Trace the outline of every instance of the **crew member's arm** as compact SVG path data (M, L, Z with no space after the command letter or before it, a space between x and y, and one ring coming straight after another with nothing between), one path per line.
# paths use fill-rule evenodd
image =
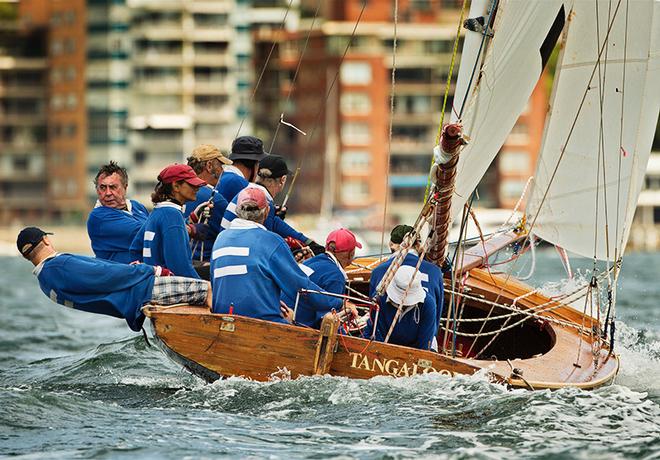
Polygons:
M275 281L286 296L295 299L298 291L304 289L322 291L322 289L310 280L300 269L297 265L288 247L281 239L269 258L269 268ZM317 308L324 309L327 311L333 309L337 310L341 309L343 302L341 298L317 294L306 294L306 298L309 303Z
M424 303L421 308L419 333L416 347L420 349L426 350L430 349L434 337L437 331L437 327L436 308L435 301L431 295L427 295Z
M183 224L173 224L164 229L162 237L162 242L168 246L163 253L165 261L164 265L177 276L182 276L197 279L201 279L192 264L192 256L189 244L189 238Z

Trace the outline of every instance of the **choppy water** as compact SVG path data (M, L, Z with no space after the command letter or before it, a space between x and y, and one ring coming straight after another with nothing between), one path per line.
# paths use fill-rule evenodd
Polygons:
M327 377L265 383L231 379L206 385L171 363L159 350L147 346L141 336L131 333L123 321L71 311L51 303L39 290L28 263L17 258L0 258L2 273L0 291L0 456L22 456L26 458L214 458L220 456L264 458L412 458L660 458L660 254L640 254L627 257L620 288L618 349L623 365L615 385L592 391L569 389L551 392L510 391L476 377L419 376L407 379L375 378L367 382ZM544 282L561 271L561 265L549 254L541 254L536 278Z

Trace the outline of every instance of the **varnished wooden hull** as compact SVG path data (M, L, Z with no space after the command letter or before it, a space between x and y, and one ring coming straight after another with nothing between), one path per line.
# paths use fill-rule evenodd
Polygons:
M318 330L275 323L233 315L213 314L201 307L178 307L170 308L148 307L146 313L151 319L154 333L172 357L195 374L210 381L223 377L240 376L260 381L314 375L320 334ZM474 360L448 357L437 353L370 341L360 338L344 336L339 337L326 374L363 379L379 375L403 377L432 372L448 375L462 374L470 375L484 368L493 381L505 382L515 387L539 389L572 386L588 389L611 383L618 369L617 356L601 356L601 364L595 369L590 347L584 342L578 367L573 365L575 358L564 356L562 350L572 342L570 335L558 330L557 341L560 345L542 356L529 359L512 361L512 365L522 370L524 379L513 377L509 363L500 361ZM577 347L571 351L577 355Z

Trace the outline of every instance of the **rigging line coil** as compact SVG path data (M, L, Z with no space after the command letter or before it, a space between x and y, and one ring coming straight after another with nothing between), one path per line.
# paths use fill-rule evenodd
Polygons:
M458 22L456 36L454 42L449 71L448 73L443 100L443 105L442 105L440 122L438 128L435 141L435 145L438 145L441 137L447 101L456 58L461 29L464 20L467 3L467 0L463 0L460 17ZM429 171L424 198L424 203L428 200L431 183L431 173L434 161L432 159Z

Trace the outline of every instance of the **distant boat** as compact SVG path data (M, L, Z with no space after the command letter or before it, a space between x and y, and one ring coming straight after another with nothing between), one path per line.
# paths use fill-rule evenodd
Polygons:
M425 351L340 334L337 315L327 315L319 331L227 314L213 314L196 307L144 307L156 336L169 355L196 374L210 380L236 375L258 380L326 374L362 379L380 375L401 377L433 372L449 375L483 372L493 380L515 387L533 389L572 387L591 389L614 381L620 363L614 349L617 280L651 145L660 106L660 1L647 0L630 2L546 0L537 2L508 0L494 1L474 0L470 12L472 30L466 34L454 103L459 114L445 130L432 175L435 183L411 235L406 239L379 288L381 293L416 236L423 238L426 258L442 266L447 259L454 261L445 278L445 317L438 334L440 353ZM471 195L520 115L560 35L561 48L540 157L526 208L519 222L471 244L462 241L452 255L447 245L450 222L470 218ZM536 237L594 261L586 283L561 296L550 298L517 280L509 267L497 275L491 265L494 255L506 250L512 266ZM361 259L351 272L351 287L364 293L368 288L370 269L379 260Z

